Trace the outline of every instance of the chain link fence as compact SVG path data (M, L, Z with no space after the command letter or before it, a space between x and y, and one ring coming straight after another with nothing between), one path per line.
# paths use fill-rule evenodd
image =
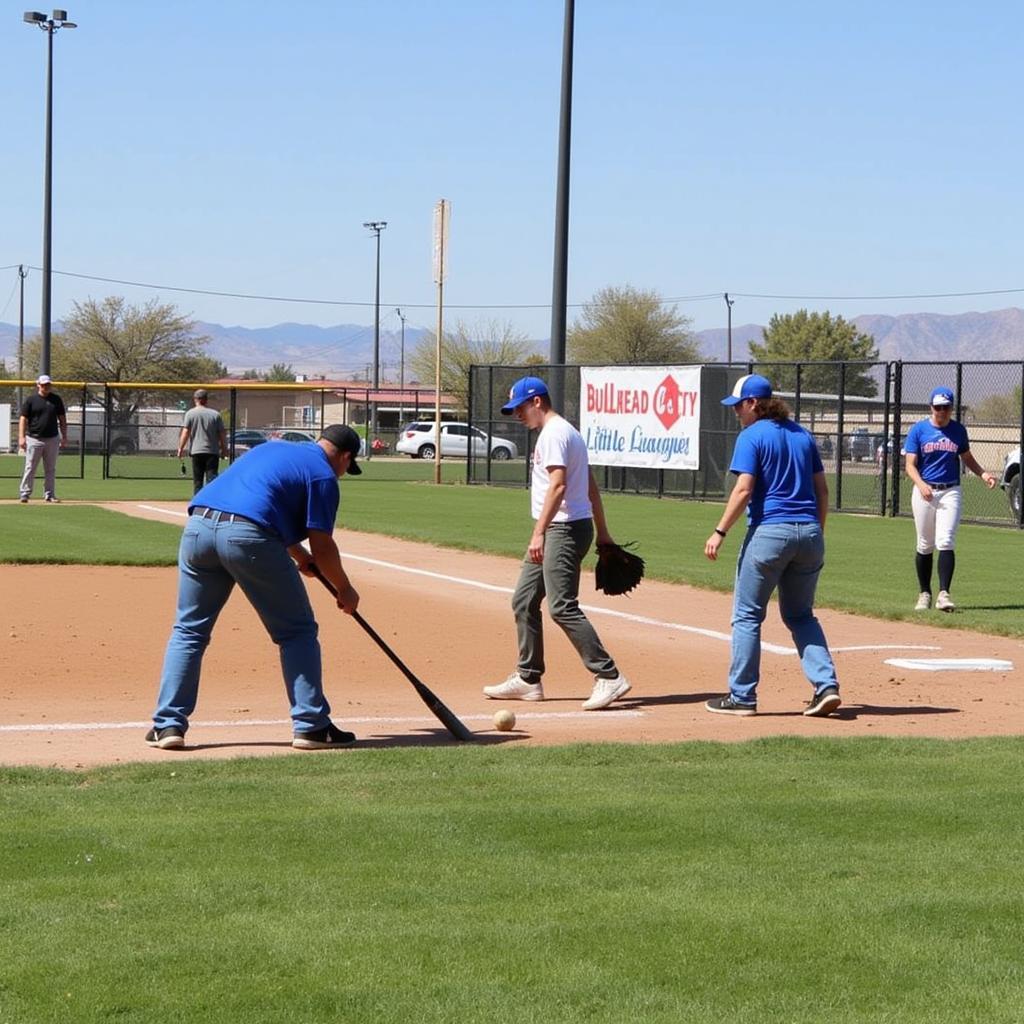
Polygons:
M910 515L910 483L904 472L903 443L912 424L928 416L931 390L938 385L952 386L957 397L956 417L968 428L972 452L984 468L994 473L1003 485L990 492L979 479L964 474L963 517L968 521L1021 525L1019 454L1024 434L1024 408L1021 400L1024 362L797 362L783 363L706 364L701 368L700 467L697 471L593 467L604 491L705 500L724 500L733 485L728 469L738 428L734 412L720 403L741 375L760 372L772 381L776 394L790 404L794 419L815 435L829 481L831 503L834 510L880 515ZM471 367L468 420L490 438L487 450L470 453L467 460L467 482L528 487L533 438L514 418L501 416L500 409L513 382L527 372L546 379L562 415L579 427L580 366L535 367L481 366ZM502 437L515 443L520 456L511 460L493 458L493 450Z
M219 411L225 424L230 461L254 447L272 440L314 441L326 425L348 423L365 439L364 458L393 453L404 425L424 418L435 419L436 395L432 389L412 388L321 386L317 381L292 384L201 384L208 392L208 407ZM54 391L62 397L67 411L68 441L58 461L58 477L84 478L88 459L97 461L103 478L142 479L168 479L191 475L191 468L176 456L185 413L194 406L196 384L74 383L55 381ZM13 381L0 385L0 408L5 407L10 436L5 450L0 449L0 478L19 479L23 473L24 459L18 452L18 421L22 402L36 391L33 382ZM442 414L451 414L452 398L442 395ZM370 432L375 421L378 433Z

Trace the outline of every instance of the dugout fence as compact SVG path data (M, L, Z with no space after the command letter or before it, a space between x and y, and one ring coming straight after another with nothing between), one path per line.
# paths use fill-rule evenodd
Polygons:
M957 404L954 416L969 430L972 451L983 467L1000 476L1007 455L1024 444L1024 362L819 362L706 364L701 367L700 469L690 471L595 466L595 473L604 491L695 500L724 500L733 485L727 472L738 427L733 411L719 404L742 374L758 372L772 380L775 392L789 403L795 420L815 435L829 479L831 505L837 511L896 516L911 516L911 484L905 473L902 446L911 425L927 416L931 390L941 384L954 388ZM514 418L499 414L512 383L527 372L544 378L557 396L559 409L577 428L580 424L580 366L482 366L470 369L468 420L485 434L514 441L521 455L515 460L495 460L488 451L471 453L467 459L467 483L528 487L533 438ZM963 518L973 522L1021 526L1024 512L1013 513L1003 490L989 491L980 480L964 477Z

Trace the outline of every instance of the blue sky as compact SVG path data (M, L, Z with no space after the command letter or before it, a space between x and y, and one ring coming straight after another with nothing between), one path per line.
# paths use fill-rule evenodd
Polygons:
M549 334L556 154L563 10L560 0L323 3L306 7L256 2L79 3L67 10L79 27L55 36L54 270L165 285L163 291L55 276L52 308L58 318L77 300L121 293L136 303L157 295L204 320L255 327L284 321L372 324L372 308L247 300L171 292L166 286L373 304L374 242L363 221L387 220L382 239L382 322L396 329L395 305L406 306L409 326L432 326L431 229L433 204L443 196L452 202L447 318L508 320L534 338ZM677 304L698 329L726 326L723 291L736 292L735 325L806 306L841 313L961 312L1024 305L1024 294L884 300L876 296L1024 288L1024 135L1020 126L1024 5L902 2L858 4L578 0L576 18L569 300L580 304L606 285L631 284L669 297L716 296ZM21 22L25 4L4 2L0 16L0 88L4 97L0 263L40 265L46 34ZM0 320L17 321L16 272L0 270ZM38 323L39 274L26 284L27 321ZM747 298L743 294L864 297L848 301Z

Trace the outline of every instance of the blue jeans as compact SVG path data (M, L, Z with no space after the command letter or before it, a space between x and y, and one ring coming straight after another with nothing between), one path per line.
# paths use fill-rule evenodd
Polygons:
M237 583L253 606L278 649L295 732L307 732L325 728L330 722L330 707L323 693L318 629L301 575L280 539L274 533L244 521L229 522L221 513L213 513L215 518L205 519L193 514L184 529L179 550L179 586L176 618L165 654L154 724L157 729L173 726L185 730L197 701L202 660L218 616Z
M817 694L827 687L838 687L835 669L823 631L812 609L819 575L824 563L824 537L818 523L766 523L748 530L739 554L734 597L732 647L729 681L731 695L738 704L756 705L760 668L760 630L772 593L778 588L780 615L791 633L805 674Z

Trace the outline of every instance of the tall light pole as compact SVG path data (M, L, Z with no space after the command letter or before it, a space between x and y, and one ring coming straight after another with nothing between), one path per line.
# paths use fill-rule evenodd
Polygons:
M723 298L727 306L728 323L727 332L727 363L732 364L732 307L735 300L730 299L729 294L724 292Z
M51 241L52 181L52 97L53 35L61 28L77 28L76 24L67 20L67 11L55 9L49 19L45 14L34 11L24 12L23 19L26 23L35 24L48 34L48 45L45 132L44 208L42 288L40 373L48 374L50 370L51 330Z
M395 312L401 320L400 365L400 390L399 427L401 428L404 415L404 338L406 317L400 308L396 308Z
M378 221L374 222L364 222L363 226L375 233L376 239L375 313L373 365L373 377L372 384L375 391L379 389L380 311L380 239L381 231L387 227L387 222ZM377 411L376 398L372 405L371 438L369 444L376 438L377 428Z
M574 23L574 0L565 0L564 15L563 44L555 225L550 360L556 366L565 365L566 345L567 292L569 225L569 203ZM564 374L558 370L551 375L558 378L555 383L556 407L562 408L562 385Z

